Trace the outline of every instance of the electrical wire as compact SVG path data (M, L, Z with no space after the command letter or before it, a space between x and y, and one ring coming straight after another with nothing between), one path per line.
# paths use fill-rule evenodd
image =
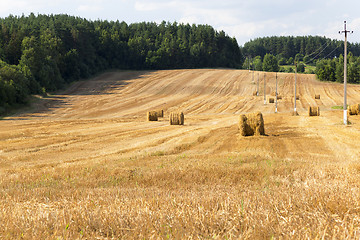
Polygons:
M319 50L323 47L323 45L327 44L326 45L324 48L319 54L325 50L331 43L331 41L328 41L328 42L320 46L317 50L312 53L308 55L305 55L309 57L313 55Z
M305 64L307 64L311 62L319 56L331 43L331 41L329 41L325 47L314 57L310 60L304 63ZM314 54L319 50L320 50L322 46L317 50L312 53L313 54L307 55L308 57ZM330 55L334 50L329 54ZM339 47L335 48L335 51L337 48Z

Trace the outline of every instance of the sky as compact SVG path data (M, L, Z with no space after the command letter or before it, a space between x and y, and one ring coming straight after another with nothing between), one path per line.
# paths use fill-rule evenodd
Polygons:
M344 35L338 32L344 30L344 21L347 21L347 29L355 32L348 36L348 42L360 43L360 1L355 0L227 0L116 0L0 0L0 17L4 18L11 14L17 16L33 14L67 14L93 20L125 21L129 24L142 21L159 23L163 21L194 24L207 24L219 31L223 30L231 37L235 37L241 46L252 39L269 36L323 36L340 40L344 40Z

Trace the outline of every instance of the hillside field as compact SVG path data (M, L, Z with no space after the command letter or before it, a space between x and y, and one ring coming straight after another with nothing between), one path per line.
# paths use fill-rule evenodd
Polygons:
M136 71L120 71L106 73L89 80L77 82L63 92L40 99L28 111L0 120L0 239L305 239L360 239L360 116L350 116L350 126L342 125L343 111L337 108L343 105L343 84L316 81L315 75L297 74L298 92L297 110L300 116L292 116L294 100L294 74L278 73L278 91L282 98L278 103L278 113L274 113L276 107L267 100L275 90L275 73L251 72L244 70L210 69L190 70ZM241 137L238 128L239 114L259 111L264 114L266 136ZM360 85L348 85L348 104L360 104ZM182 111L185 116L185 126L170 126L168 119L170 112ZM146 122L146 112L163 108L165 116L156 122ZM309 117L306 110L310 106L320 106L321 116ZM253 96L259 78L260 96ZM266 104L264 104L264 73L266 81ZM320 94L320 100L315 100L315 94Z

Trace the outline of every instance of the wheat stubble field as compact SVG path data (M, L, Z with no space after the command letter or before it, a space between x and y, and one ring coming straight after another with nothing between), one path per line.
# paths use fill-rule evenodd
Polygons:
M298 92L301 100L297 101L298 116L292 116L294 74L278 74L279 92L283 98L278 103L278 114L274 113L274 104L264 104L263 97L251 95L256 90L257 72L253 82L251 72L240 70L224 70L203 69L197 70L141 71L123 71L107 73L87 81L77 82L64 92L39 100L29 111L0 120L0 239L332 239L360 239L360 116L350 116L350 126L342 126L342 110L332 109L343 103L343 88L341 84L318 82L313 75L298 75ZM240 137L237 125L240 113L260 111L264 114L266 136ZM171 111L183 111L185 115L185 126L169 126L168 117ZM348 89L348 104L360 103L360 86L350 85ZM157 122L146 122L146 111L163 109L166 115ZM275 90L275 73L266 73L268 95ZM307 106L320 106L321 117L307 117ZM260 94L263 92L263 73L260 73ZM314 100L315 94L321 94L321 100Z

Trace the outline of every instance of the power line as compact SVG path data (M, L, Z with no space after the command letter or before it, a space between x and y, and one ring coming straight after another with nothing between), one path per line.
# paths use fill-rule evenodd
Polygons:
M344 108L344 114L343 118L344 122L344 125L347 125L348 120L347 117L347 37L348 33L353 33L353 31L348 31L346 28L346 21L344 21L344 29L343 31L339 31L340 34L343 33L345 34L344 47L344 105L343 110Z
M329 42L326 47L321 50L317 55L307 62L304 64L307 64L311 62L319 56L330 44L330 42ZM314 54L315 54L316 51L311 54L306 56L310 56Z
M320 46L320 48L319 48L312 53L307 55L305 55L309 57L313 55L319 50L323 47L323 45L326 45L324 44ZM324 50L321 50L321 52L319 54L323 52L331 43L331 41L327 41L329 42L325 44L327 45L322 49Z

